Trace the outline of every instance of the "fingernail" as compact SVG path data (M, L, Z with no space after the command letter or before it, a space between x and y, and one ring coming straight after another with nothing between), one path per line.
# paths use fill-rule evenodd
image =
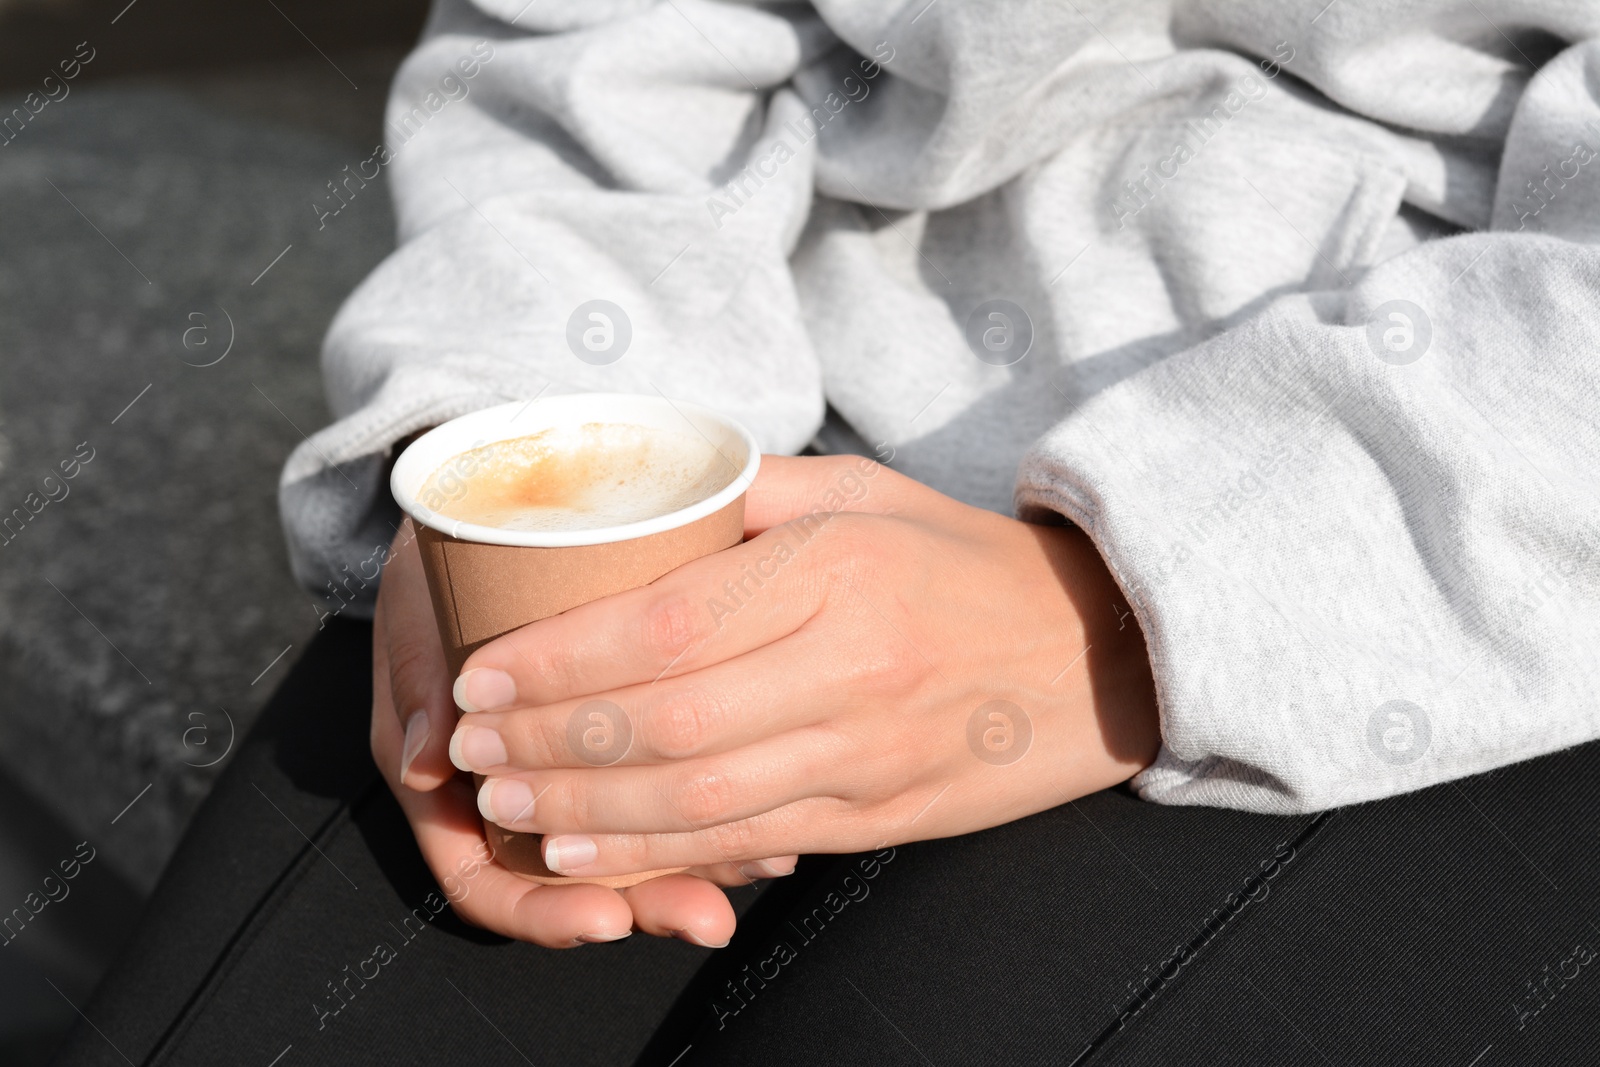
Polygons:
M753 881L759 879L771 879L785 876L793 873L795 866L791 863L786 870L768 861L761 860L746 863L739 868L739 873L744 877Z
M544 840L544 857L546 865L554 872L571 871L589 864L597 858L598 850L593 839L585 835L563 835L549 837Z
M419 709L413 712L407 721L404 736L400 779L403 784L409 768L426 743L429 735L429 724L427 712Z
M673 931L673 936L679 939L698 946L711 949L720 949L725 947L729 944L729 940L725 940L717 945L706 941L692 931L686 929Z
M486 820L504 826L518 823L529 817L534 809L536 797L529 785L521 780L512 778L491 779L484 781L478 793L478 805L480 812Z
M586 944L614 942L632 936L633 930L627 930L620 933L607 935L601 934L584 934L575 939L577 942Z
M452 764L464 771L481 771L505 765L508 761L507 750L499 733L493 729L485 727L467 726L456 730L451 739L449 751Z
M517 699L515 682L510 675L500 670L480 668L467 671L457 678L453 687L453 698L460 709L467 713L496 710L512 705Z

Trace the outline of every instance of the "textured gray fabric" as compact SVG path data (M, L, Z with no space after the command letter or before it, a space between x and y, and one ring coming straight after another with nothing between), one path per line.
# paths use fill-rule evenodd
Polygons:
M753 427L767 450L792 453L817 436L828 403L839 416L820 440L893 449L893 466L959 499L1036 519L1057 512L1091 532L1146 632L1156 673L1165 746L1136 784L1147 799L1293 812L1394 794L1600 736L1600 514L1595 491L1600 282L1600 8L1591 3L1226 2L733 5L439 0L427 34L392 88L388 147L362 174L387 169L399 214L400 249L353 294L329 332L324 353L335 423L296 452L283 473L281 500L298 574L313 589L370 597L350 576L390 529L382 456L404 434L468 410L549 390L655 391L723 408ZM597 366L568 345L569 318L595 298L621 307L633 333L623 358Z

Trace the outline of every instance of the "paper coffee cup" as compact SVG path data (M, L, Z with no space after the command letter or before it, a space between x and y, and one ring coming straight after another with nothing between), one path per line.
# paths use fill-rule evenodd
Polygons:
M757 473L761 453L751 433L730 418L696 405L649 396L614 394L576 394L506 404L453 419L418 438L397 458L390 481L394 498L413 520L442 645L453 678L474 650L511 630L601 598L646 585L683 564L738 544L743 538L745 493ZM518 530L471 524L439 514L439 498L420 499L431 477L452 461L476 449L558 428L575 428L589 423L626 424L702 440L733 477L724 488L686 507L637 522L592 529ZM486 836L498 862L524 878L547 885L587 881L619 888L670 872L654 871L622 876L583 878L552 873L542 860L541 835L512 832L485 821Z

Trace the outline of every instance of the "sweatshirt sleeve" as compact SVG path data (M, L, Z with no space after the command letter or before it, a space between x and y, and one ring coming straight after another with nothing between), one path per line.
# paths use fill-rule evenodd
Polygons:
M811 12L797 4L775 9L697 2L438 0L418 47L397 72L387 104L384 143L340 179L345 184L387 178L397 208L399 246L347 300L323 341L324 376L335 421L294 450L280 478L280 503L296 577L335 608L368 614L376 589L365 566L392 539L398 516L384 481L390 449L409 434L480 407L550 393L593 391L658 393L723 409L753 428L766 451L797 451L815 433L824 412L821 375L800 317L787 259L807 218L813 169L807 145L774 151L775 132L805 110L785 84L801 64L838 43ZM336 182L317 209L320 225L333 226L345 201Z
M1133 782L1147 800L1293 813L1378 798L1458 778L1600 737L1600 197L1600 40L1574 45L1539 71L1511 114L1489 230L1427 242L1354 278L1349 289L1282 297L1245 323L1145 369L1098 396L1038 442L1021 467L1016 500L1024 517L1055 511L1087 529L1102 550L1146 635L1155 672L1164 743L1157 762Z

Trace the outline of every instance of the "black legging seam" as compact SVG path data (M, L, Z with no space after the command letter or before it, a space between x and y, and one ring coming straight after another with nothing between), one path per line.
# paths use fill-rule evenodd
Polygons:
M1122 1007L1108 1024L1093 1037L1074 1059L1068 1061L1070 1067L1083 1067L1117 1034L1129 1028L1123 1021L1132 1009L1136 1016L1142 1012L1142 1005L1155 998L1136 995ZM1216 946L1226 931L1237 926L1235 920L1245 909L1241 906L1225 915L1216 928L1209 930L1204 926L1184 947L1190 954L1184 965L1188 966L1190 961L1198 961L1202 953L1208 961L1217 954ZM1291 843L1290 848L1296 852L1308 844L1321 832L1336 813L1336 809L1318 813Z
M380 776L350 800L343 801L322 823L270 884L219 950L211 966L142 1062L143 1067L153 1067L186 1028L203 1000L218 987L222 972L244 942L252 939L261 926L258 922L283 891L310 868L309 858L316 852L319 845L333 834L341 821L348 821L355 807L366 802L372 792L387 785Z

